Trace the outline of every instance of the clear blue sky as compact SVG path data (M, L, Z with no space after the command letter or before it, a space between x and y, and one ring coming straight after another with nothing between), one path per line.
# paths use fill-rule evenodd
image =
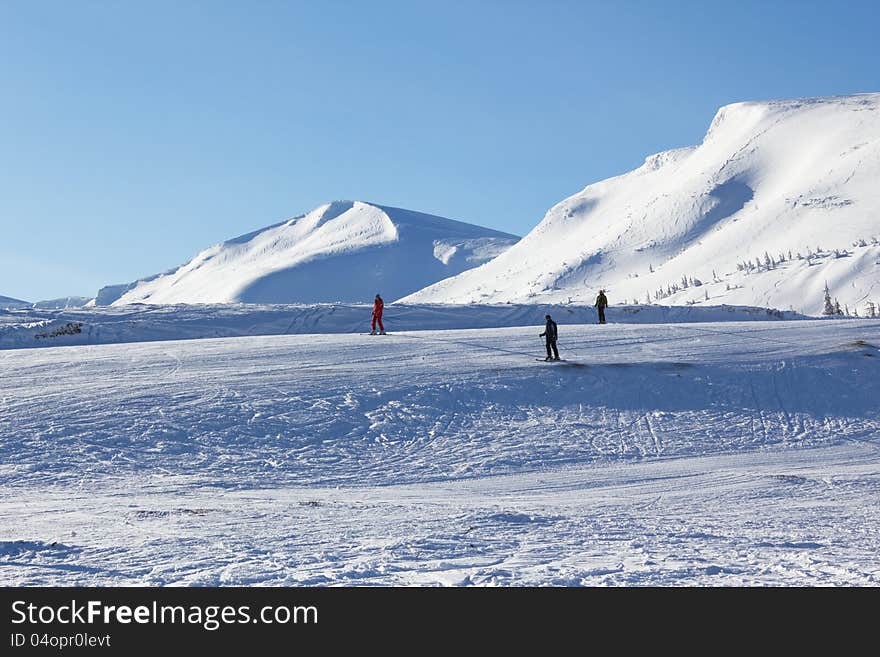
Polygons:
M0 0L0 294L33 300L73 294L91 296L104 284L125 282L178 265L211 244L296 215L333 199L360 199L432 213L521 234L533 228L550 206L594 181L637 167L649 153L699 142L718 106L735 101L880 91L879 2L694 1L573 1L367 2L79 1Z

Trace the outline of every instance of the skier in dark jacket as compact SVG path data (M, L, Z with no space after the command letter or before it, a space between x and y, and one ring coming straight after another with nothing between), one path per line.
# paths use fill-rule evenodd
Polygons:
M596 300L595 306L598 311L599 324L606 324L605 315L605 309L609 304L606 296L605 295L604 290L600 290Z
M556 322L552 320L551 316L547 313L546 318L546 322L545 331L539 335L546 338L546 348L547 354L546 361L556 360L556 361L560 360L557 345L557 336L558 334ZM551 357L551 348L553 353L553 357Z

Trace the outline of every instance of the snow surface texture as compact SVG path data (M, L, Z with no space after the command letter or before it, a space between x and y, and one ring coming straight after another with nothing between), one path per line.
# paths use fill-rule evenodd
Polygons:
M365 333L368 329L373 306L332 304L314 305L277 305L265 306L235 304L231 305L159 306L126 306L66 311L24 310L0 312L0 349L23 348L260 335L325 333ZM503 327L541 324L548 313L562 323L596 323L597 317L593 307L575 306L515 305L483 306L411 306L395 304L385 307L384 321L389 331L408 330ZM631 323L742 321L792 319L799 318L794 313L744 307L699 307L632 306L610 308L607 313L609 321Z
M361 584L742 585L879 585L880 579L880 321L813 321L647 325L560 325L560 349L567 363L535 363L544 351L537 327L399 333L386 336L299 335L0 351L0 585L357 585Z
M388 302L490 260L519 240L516 236L427 214L360 202L339 201L324 205L302 216L210 247L177 269L129 284L105 287L97 294L96 305L200 303L265 303L370 302L379 292Z
M825 282L841 305L864 315L869 303L880 304L880 93L852 96L733 104L719 109L701 145L652 155L635 171L591 185L550 209L541 223L515 246L487 264L406 297L407 303L592 302L600 288L607 289L611 302L652 302L674 305L719 303L792 309L812 316L822 313Z

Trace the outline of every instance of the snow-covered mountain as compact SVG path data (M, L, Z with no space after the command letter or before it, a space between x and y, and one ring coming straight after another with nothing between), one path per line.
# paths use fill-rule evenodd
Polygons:
M32 304L32 307L36 309L58 309L81 308L91 304L92 298L77 296L70 296L38 301Z
M605 288L612 303L632 301L682 305L700 303L768 306L814 314L822 313L824 284L844 308L864 314L880 300L880 93L854 96L739 103L723 107L717 113L701 145L651 155L639 169L591 185L550 209L541 223L513 247L489 263L411 295L404 300L413 303L593 302L599 288Z
M209 247L179 268L128 284L104 287L97 296L96 305L252 302L256 303L370 302L377 292L390 301L481 264L502 253L518 240L516 236L432 215L356 201L343 201L326 204L300 217Z
M19 308L26 308L32 305L28 302L13 298L0 295L0 308L10 309Z

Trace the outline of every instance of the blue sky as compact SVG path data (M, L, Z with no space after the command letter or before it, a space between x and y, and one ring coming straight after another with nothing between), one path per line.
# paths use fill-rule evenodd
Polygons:
M73 294L91 296L104 284L125 282L175 266L211 244L302 213L333 199L360 199L427 212L525 235L552 205L590 183L634 168L653 152L699 142L718 106L735 101L880 91L880 49L876 44L880 2L545 1L469 2L311 2L239 1L61 2L0 0L0 294L33 300Z

